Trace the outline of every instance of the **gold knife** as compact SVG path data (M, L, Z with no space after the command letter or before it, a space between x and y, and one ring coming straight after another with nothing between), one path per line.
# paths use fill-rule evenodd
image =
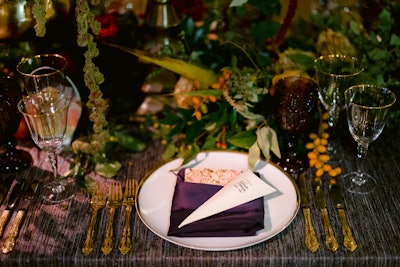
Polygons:
M316 237L315 230L313 226L309 204L309 199L306 180L305 173L303 173L299 175L298 179L298 183L300 192L301 202L300 202L302 209L304 217L305 235L305 244L308 249L312 252L316 252L318 249L320 245L317 238Z
M12 188L10 193L8 196L6 207L1 214L0 219L0 236L1 238L5 229L9 219L17 203L22 191L24 182L22 181L16 181L16 182Z
M331 179L331 180L329 184L329 190L331 198L335 204L339 217L342 227L342 231L344 238L344 247L347 249L352 252L356 250L357 246L357 244L354 238L353 237L351 229L349 226L344 208L344 203L343 198L340 191L340 188L337 183L336 179Z
M20 227L24 221L25 215L30 204L33 198L38 186L38 183L34 183L27 186L26 190L23 194L19 205L17 214L14 220L10 231L6 239L2 245L2 252L5 253L9 253L14 250L16 240L19 234Z
M321 179L319 177L315 177L312 182L312 186L315 194L315 197L316 203L319 208L322 215L322 219L324 228L324 232L326 237L326 242L325 242L328 249L334 252L338 249L338 243L334 235L334 233L331 225L329 219L328 210L327 212L325 197Z

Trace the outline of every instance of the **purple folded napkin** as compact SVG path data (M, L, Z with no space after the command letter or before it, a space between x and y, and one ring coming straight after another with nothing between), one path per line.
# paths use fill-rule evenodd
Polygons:
M170 225L168 235L172 236L187 237L223 237L246 236L255 235L256 232L264 228L264 206L262 197L201 220L191 223L180 228L178 227L182 221L201 205L222 188L223 186L188 182L184 182L184 168L178 174L172 204L170 219Z

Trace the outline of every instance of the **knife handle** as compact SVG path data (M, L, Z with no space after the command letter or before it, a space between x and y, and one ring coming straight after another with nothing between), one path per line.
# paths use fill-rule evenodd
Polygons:
M325 234L326 238L326 244L327 248L333 252L335 252L338 248L338 243L334 235L334 233L331 225L329 219L328 212L326 208L322 208L321 210L322 218L324 229Z
M348 224L347 218L345 213L344 209L339 208L338 211L339 218L342 226L342 231L344 238L344 244L345 248L352 252L356 250L357 246L357 244L354 238L353 237L352 232Z
M25 210L19 210L17 214L13 225L8 236L4 242L2 246L2 252L5 253L5 254L10 252L14 250L16 239L18 237L20 226L22 223L24 218L25 212Z
M318 249L320 245L316 236L314 228L312 223L310 209L308 208L303 208L304 221L305 225L305 244L308 249L312 252L316 252Z
M7 223L11 214L11 211L9 209L5 209L2 213L0 217L0 237L2 237Z

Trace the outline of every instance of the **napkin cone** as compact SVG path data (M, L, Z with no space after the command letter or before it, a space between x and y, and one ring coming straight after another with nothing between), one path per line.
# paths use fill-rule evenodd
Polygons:
M215 194L189 215L178 227L179 228L196 221L200 220L229 209L277 191L275 189L264 182L250 170L246 170L239 175Z

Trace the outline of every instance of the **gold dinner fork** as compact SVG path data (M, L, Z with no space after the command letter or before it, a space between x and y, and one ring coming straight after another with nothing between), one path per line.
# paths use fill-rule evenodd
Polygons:
M125 255L126 254L132 249L131 235L130 220L131 216L132 208L135 203L135 197L137 189L137 183L135 180L131 179L127 179L126 182L123 203L125 207L125 221L121 240L118 248L121 253Z
M116 209L122 206L122 187L120 183L118 182L112 182L110 186L110 193L109 195L107 204L109 208L109 219L106 231L106 235L101 249L105 256L106 255L107 255L112 251L113 247L112 243L113 233L113 223Z
M86 256L90 254L92 251L94 247L94 243L93 239L94 235L94 226L96 219L98 211L106 205L106 189L103 185L99 184L98 183L92 195L91 202L91 206L93 210L86 238L86 240L82 249L82 251Z

